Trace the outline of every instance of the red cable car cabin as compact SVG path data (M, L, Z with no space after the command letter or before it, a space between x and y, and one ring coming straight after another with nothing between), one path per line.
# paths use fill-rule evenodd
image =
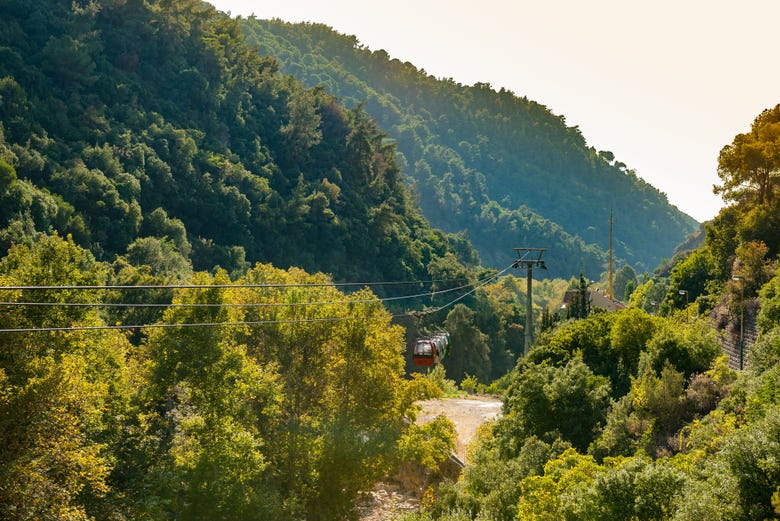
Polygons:
M442 361L447 355L449 351L449 334L445 332L439 332L430 337L419 339L416 342L413 351L413 363L418 366L431 366Z
M413 363L418 366L432 366L435 361L437 353L436 345L431 339L419 339L415 344L413 351Z

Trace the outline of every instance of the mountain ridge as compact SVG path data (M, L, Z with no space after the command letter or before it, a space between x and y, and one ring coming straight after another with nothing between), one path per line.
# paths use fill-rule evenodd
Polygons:
M236 22L199 0L171 0L163 2L72 2L64 0L11 0L0 5L5 22L0 32L0 156L8 177L0 187L0 249L33 241L41 234L71 235L78 244L88 248L102 261L131 253L135 263L175 271L211 270L218 266L238 275L256 262L330 273L338 280L426 280L438 277L428 269L438 261L462 275L477 259L463 239L432 228L422 217L400 175L398 163L385 135L361 108L347 109L322 89L309 89L279 74L276 60L257 55L246 43Z
M609 244L609 213L615 211L615 257L633 266L637 272L650 271L695 229L699 223L669 203L665 195L637 176L611 153L589 147L578 128L566 126L565 116L556 116L543 105L485 83L464 86L449 78L437 79L410 63L391 58L385 50L372 51L359 43L357 37L340 34L324 24L238 18L244 32L262 53L279 59L281 70L313 89L318 86L336 94L348 106L363 106L398 143L399 161L416 192L425 216L433 225L449 232L464 232L474 244L484 262L495 267L509 260L514 246L548 246L556 276L570 277L579 270L596 279L606 268Z

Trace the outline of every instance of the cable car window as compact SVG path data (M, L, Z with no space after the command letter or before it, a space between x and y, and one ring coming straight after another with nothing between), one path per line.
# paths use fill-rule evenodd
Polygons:
M431 356L433 353L432 343L428 341L418 341L415 345L414 351L413 355Z

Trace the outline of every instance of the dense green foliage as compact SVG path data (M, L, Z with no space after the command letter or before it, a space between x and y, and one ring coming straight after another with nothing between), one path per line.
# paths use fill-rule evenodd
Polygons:
M724 147L719 154L719 175L723 182L715 191L722 194L728 200L752 204L759 208L766 205L771 206L775 203L778 187L778 167L780 163L777 146L780 139L780 105L770 109L766 109L755 119L750 132L737 135L731 144Z
M147 267L123 283L144 285L148 276L171 282L187 280L194 270L225 269L235 279L256 262L329 273L338 281L435 281L436 286L417 284L373 286L383 296L448 290L477 281L480 259L464 235L449 235L428 226L402 178L393 143L362 108L347 109L322 88L308 89L278 73L275 59L260 56L245 43L237 22L194 0L72 3L68 1L41 0L33 2L5 2L0 7L4 22L0 36L0 253L17 244L33 244L41 234L57 233L90 250L96 259ZM514 322L524 312L514 304L493 311L495 303L476 296L462 302L475 312L453 314L467 355L448 362L458 381L468 372L486 382L509 371L523 347ZM458 295L449 292L438 299L400 300L394 310L442 305ZM135 324L160 318L151 310L132 309L126 318ZM442 328L449 310L431 318L423 327ZM153 297L156 303L170 302L170 297L160 293Z
M407 518L417 520L602 520L735 519L770 519L780 513L780 469L774 456L780 446L777 381L780 359L777 338L779 323L774 321L773 334L756 346L757 355L751 371L738 373L728 368L725 357L716 358L719 346L704 317L691 324L676 318L652 318L650 330L616 331L642 317L631 309L610 315L600 314L564 325L547 335L513 373L506 397L504 415L488 429L473 450L472 462L458 483L442 484L436 501L424 511ZM616 393L613 382L620 382L625 365L620 353L635 351L640 345L639 360L629 371L630 388ZM599 360L589 339L606 339L597 346L602 352ZM581 330L574 342L571 328Z
M641 273L652 269L696 228L695 221L669 204L664 194L647 184L609 152L599 152L588 145L578 128L566 126L565 117L553 115L546 107L504 89L497 91L488 84L462 85L450 79L436 79L411 64L390 58L384 50L372 52L360 44L355 36L344 36L321 24L290 24L277 20L267 21L250 18L242 21L242 29L263 53L279 59L282 70L312 87L319 85L339 96L349 106L363 106L397 142L404 173L412 180L425 216L434 225L450 232L465 231L487 266L499 267L511 261L512 247L548 247L550 274L566 278L581 271L590 279L598 279L606 264L605 252L609 246L609 213L615 211L615 255Z
M476 256L467 242L432 229L421 216L402 179L393 144L362 108L346 109L321 88L308 89L278 73L275 59L261 57L246 45L237 23L197 0L131 1L10 0L0 5L3 24L0 34L0 241L4 251L13 243L30 242L38 232L68 234L102 260L129 253L130 261L181 274L191 265L196 271L220 266L238 275L256 261L326 272L341 280L428 280L430 262L454 254L453 263L477 264Z
M404 421L416 415L415 399L435 396L435 387L419 378L405 379L403 329L391 324L391 316L368 290L342 295L324 275L310 275L297 268L284 271L260 263L234 282L224 272L195 274L190 285L176 290L159 318L134 346L120 330L106 327L115 293L147 293L144 288L3 290L5 304L0 310L0 487L0 518L7 520L167 519L280 520L349 519L359 494L405 458L434 467L448 455L454 441L453 425L445 418L421 429ZM136 276L139 270L129 265L98 263L88 251L55 236L41 239L34 247L14 246L0 264L2 286L115 286ZM50 306L33 306L30 302L51 302Z
M431 169L431 177L415 181L419 197L441 197L440 210L478 206L517 233L536 218L510 195L501 205L478 194L490 193L480 162L499 162L498 135L485 123L484 152L462 136L474 122L455 123L456 114L504 100L507 137L516 140L512 111L521 107L542 117L522 162L505 160L532 186L530 171L556 172L537 153L583 176L572 195L583 212L616 169L630 185L637 180L608 154L587 149L577 130L513 94L433 80L378 53L368 53L388 74L441 88L429 107L440 114L438 126L401 115L381 126L415 128L397 138L425 145L422 151L400 154L365 108L345 108L321 87L306 88L277 72L278 63L246 47L238 24L196 0L9 0L0 5L0 285L0 517L11 520L168 519L302 520L351 519L358 496L402 461L435 468L452 448L454 426L443 418L418 427L415 400L439 394L446 374L438 367L431 379L405 374L407 340L445 325L457 347L444 363L449 377L473 387L501 376L507 388L504 416L484 431L461 481L443 484L419 519L768 519L780 515L780 293L777 176L780 171L777 108L761 113L750 132L720 153L721 191L735 202L707 226L704 246L681 254L652 280L622 269L620 284L632 306L611 314L588 309L563 322L550 319L531 352L515 366L523 349L524 283L516 277L474 288L489 278L466 237L433 230L423 219L402 179L401 167ZM434 310L420 318L393 315L369 288L342 293L333 280L434 281L421 291L476 289L455 299L443 293L415 297L413 307ZM748 353L744 371L734 371L722 356L713 323L730 333L745 314L755 313L760 335ZM534 313L558 304L567 282L537 282ZM447 164L459 172L441 180L464 188L444 189L432 164L458 149ZM557 232L563 251L582 253L585 241ZM576 145L559 154L543 146L555 136ZM626 241L620 254L635 264L645 258ZM506 173L490 181L505 189L517 179ZM467 212L451 227L473 233ZM344 59L364 53L353 40L347 42ZM460 140L436 144L416 131ZM673 230L679 213L653 223ZM447 97L458 100L465 110L435 104ZM664 200L645 186L650 207ZM603 185L590 179L593 173L605 174ZM657 247L665 239L646 231ZM383 104L384 94L366 102Z
M417 521L511 520L764 520L780 518L780 342L780 276L776 232L755 217L778 213L777 181L759 182L780 175L777 108L761 113L750 135L741 135L720 154L722 190L737 202L707 225L704 245L681 254L654 278L642 281L631 296L629 308L612 313L591 313L588 317L552 325L510 375L503 417L491 425L473 449L473 462L458 482L443 485L436 501L423 511L407 518ZM741 356L721 354L720 334L740 343L742 327L748 327L750 314L757 320L758 339L746 347L744 370L739 371ZM734 157L745 153L741 167ZM750 181L751 172L762 176Z

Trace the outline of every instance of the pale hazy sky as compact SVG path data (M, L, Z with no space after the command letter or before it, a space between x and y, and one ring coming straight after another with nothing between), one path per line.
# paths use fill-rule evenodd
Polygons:
M717 153L739 133L748 131L754 118L764 109L780 104L780 0L660 0L640 2L629 0L447 0L395 0L391 2L369 2L362 0L211 0L218 10L237 15L323 23L344 34L353 35L370 50L384 49L392 58L408 61L438 78L450 78L467 86L482 81L546 105L553 113L565 116L568 125L579 127L589 145L611 152L641 177L667 195L670 202L699 221L711 219L724 204L711 190L718 180Z

